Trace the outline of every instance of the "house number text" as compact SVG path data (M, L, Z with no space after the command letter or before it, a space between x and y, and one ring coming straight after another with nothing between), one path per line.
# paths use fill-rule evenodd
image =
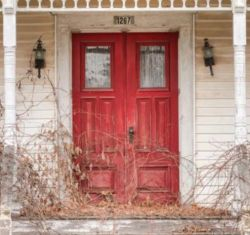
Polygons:
M114 16L114 24L123 25L134 24L134 16Z

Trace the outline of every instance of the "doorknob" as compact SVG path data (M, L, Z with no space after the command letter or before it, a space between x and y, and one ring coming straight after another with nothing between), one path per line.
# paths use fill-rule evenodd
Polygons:
M133 127L129 127L128 131L129 139L129 143L132 144L134 140L134 136L135 132Z

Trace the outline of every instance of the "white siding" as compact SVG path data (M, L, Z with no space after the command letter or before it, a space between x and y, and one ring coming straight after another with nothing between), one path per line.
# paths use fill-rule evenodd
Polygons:
M43 124L50 121L55 125L56 114L54 98L52 88L48 79L42 77L41 79L36 78L37 74L37 70L33 68L33 79L28 78L27 73L30 68L30 60L34 61L34 57L32 57L33 49L38 38L41 36L46 49L46 67L42 72L42 76L47 75L53 84L55 83L54 70L54 63L55 65L54 56L55 52L54 45L54 18L51 14L48 13L44 14L17 14L17 81L20 81L17 86L17 117L18 129L19 143L23 145L30 139L31 135L40 133L39 131ZM0 98L2 103L4 103L3 96L3 87L4 83L3 76L3 46L0 46L0 91L1 95ZM0 43L2 44L2 17L0 17Z
M233 49L232 38L232 13L202 13L196 15L195 49L196 69L196 82L195 87L196 91L195 110L196 144L196 152L195 163L199 173L206 170L212 162L218 160L220 155L231 146L234 144L234 114L235 110L234 93ZM203 42L204 38L208 38L210 43L214 48L215 61L214 72L214 77L210 76L209 69L204 66L202 52ZM204 200L209 192L214 192L216 196L216 183L209 174L205 177L209 179L203 185L204 190L197 190L197 202L202 202L203 204L210 203L210 200ZM250 127L250 87L249 66L247 66L247 114L248 130ZM248 46L246 58L248 63L250 63L250 46ZM221 175L218 175L217 179L221 182ZM248 31L250 28L250 22L248 19ZM248 44L250 43L248 38Z

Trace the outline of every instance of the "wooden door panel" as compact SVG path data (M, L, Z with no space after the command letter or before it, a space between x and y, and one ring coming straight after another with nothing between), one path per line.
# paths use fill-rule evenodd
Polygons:
M169 168L167 167L161 167L149 166L147 167L139 167L138 170L138 189L141 190L149 190L151 189L152 191L156 189L160 189L165 190L169 187L169 183L168 181L170 177L169 176Z
M143 98L138 98L136 101L136 107L137 111L136 120L136 127L135 142L134 144L136 149L140 151L149 151L151 150L152 140L152 111L152 104L151 99Z
M175 184L179 182L176 178L176 171L177 165L167 164L169 165L150 165L138 166L138 178L137 195L136 199L140 201L145 199L149 201L153 201L157 199L156 203L163 202L167 202L170 198L172 203L177 198Z
M155 121L154 125L155 133L155 149L159 151L161 150L164 151L170 151L170 147L171 125L171 114L170 109L171 111L171 102L169 98L156 98L155 101Z
M124 190L124 163L121 154L124 150L124 141L122 140L124 132L124 94L123 89L125 80L122 71L124 62L121 56L123 45L122 34L102 34L100 38L95 34L73 34L73 124L75 145L81 147L82 153L77 159L76 163L83 175L79 177L81 191L88 194L94 201L102 199L104 194L111 194L114 199L118 201L123 200Z
M115 113L115 109L116 105L115 98L106 97L108 98L101 98L93 97L91 98L83 98L79 101L81 102L80 121L81 135L79 136L83 150L87 150L93 152L115 152L116 150L116 126L117 121Z
M134 167L127 170L127 175L133 176L128 178L128 184L134 184L134 186L128 187L128 195L133 195L133 200L147 200L159 202L167 202L177 200L178 196L178 117L178 95L177 72L177 34L161 33L157 34L130 34L127 38L127 55L129 59L127 69L127 90L128 96L127 117L127 126L135 128L135 139L129 148L133 149L127 153L130 154L130 166L134 160ZM152 66L144 69L141 66ZM141 79L146 79L142 83ZM156 53L160 53L159 57Z
M135 140L134 144L137 151L170 151L170 144L171 124L171 102L170 98L164 98L158 97L154 98L149 98L143 97L145 98L140 98L136 99L136 127Z
M116 147L117 135L115 134L117 121L115 113L115 98L112 98L109 97L105 98L101 98L100 101L100 133L99 133L101 141L101 147L102 151L107 152L114 152L117 150Z
M139 201L150 200L160 202L171 202L177 200L179 188L178 157L178 104L177 49L177 33L132 33L130 34L73 34L73 118L74 140L76 145L81 147L83 152L75 162L84 174L78 177L82 191L89 194L93 199L103 198L103 193L111 195L114 200L121 202L134 200Z
M113 192L114 190L114 175L115 177L114 169L106 168L101 168L99 169L95 167L96 168L92 169L89 173L89 176L88 187L93 190L98 191L108 191Z
M80 113L80 123L81 135L78 137L83 151L88 151L95 152L97 151L96 147L97 145L96 140L97 142L96 129L96 122L97 112L96 107L97 109L97 104L96 98L88 98L86 99L82 99L80 100L81 104L80 105L81 109Z

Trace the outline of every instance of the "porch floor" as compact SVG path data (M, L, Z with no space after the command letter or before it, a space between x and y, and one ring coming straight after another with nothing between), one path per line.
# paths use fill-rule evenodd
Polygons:
M26 220L13 220L13 235L51 235L57 234L64 235L164 235L170 234L175 235L185 234L186 235L190 234L203 235L214 234L219 235L239 235L238 226L238 221L234 218L228 218L224 219L216 218L195 219L189 218L173 218L169 219L109 219L105 220L97 219L55 220L38 221L36 220L32 221Z

